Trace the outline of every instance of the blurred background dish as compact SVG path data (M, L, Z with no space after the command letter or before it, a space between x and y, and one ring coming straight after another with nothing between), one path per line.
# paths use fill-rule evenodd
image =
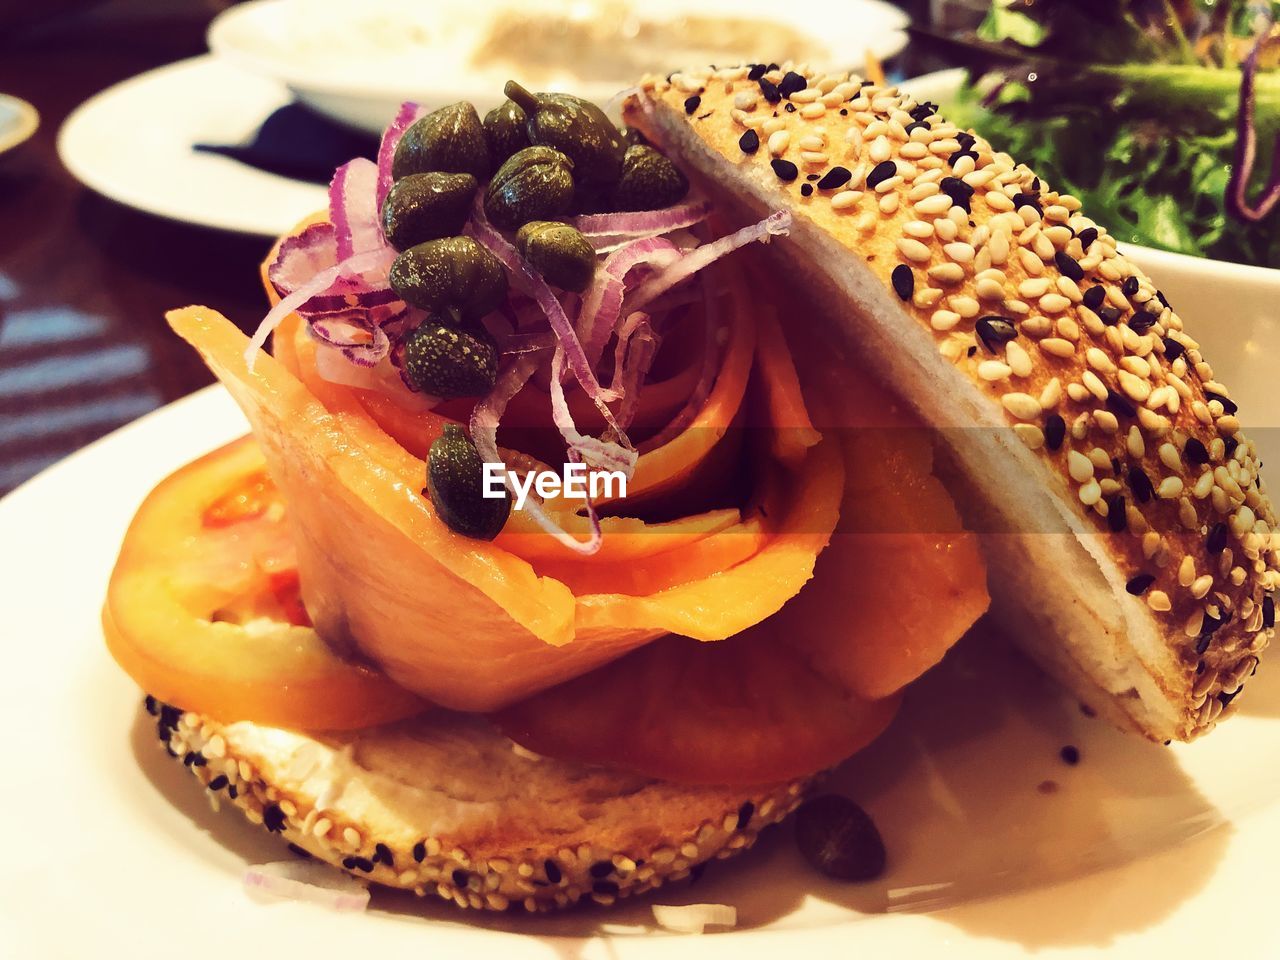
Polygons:
M35 108L28 102L12 96L0 94L0 154L7 152L30 138L39 126L39 115Z
M576 0L570 3L553 0L470 0L466 3L425 3L414 0L373 0L357 4L339 0L256 0L230 8L213 21L207 38L213 52L250 71L276 79L312 108L358 129L379 133L402 100L413 99L432 107L470 99L482 113L501 102L502 82L515 75L538 89L569 91L603 103L644 73L678 69L684 65L750 58L807 61L817 66L860 67L869 53L883 60L900 52L906 44L907 16L898 8L878 0L848 0L823 10L812 5L788 5L769 0L704 0L694 8L677 0Z
M276 81L240 70L210 54L157 68L102 91L80 105L64 123L58 137L58 157L77 179L105 196L139 210L192 224L265 237L280 236L305 216L326 206L326 187L259 169L254 165L196 149L199 143L247 143L271 113L291 102L289 93Z

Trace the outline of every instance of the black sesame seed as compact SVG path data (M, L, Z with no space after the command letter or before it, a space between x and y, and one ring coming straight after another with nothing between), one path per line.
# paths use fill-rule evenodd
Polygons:
M1094 285L1084 291L1082 300L1083 304L1091 310L1097 312L1102 305L1105 299L1105 288L1100 285Z
M738 813L738 817L735 829L740 831L746 828L750 822L754 814L755 810L754 804L750 801L746 801L741 806Z
M906 301L912 297L914 290L914 274L910 267L905 264L898 264L891 273L891 283L894 290L901 300Z
M904 131L909 138L913 130L918 129L930 130L930 125L922 121L916 120L904 127Z
M1106 405L1109 410L1118 417L1132 418L1136 416L1136 409L1131 401L1111 388L1107 388L1107 396Z
M1205 395L1206 401L1211 401L1216 400L1222 405L1224 413L1229 415L1234 414L1238 411L1238 406L1227 397L1217 392L1206 390Z
M184 766L191 767L196 757L195 753L189 750L183 757L182 761Z
M695 118L698 120L703 120L713 115L714 110L709 110L699 115Z
M811 196L813 192L813 185L810 183L805 183L801 185L800 191L802 196L807 197Z
M562 874L557 864L551 859L544 860L544 871L547 878L551 883L556 884L560 882L562 878Z
M811 173L806 175L805 180L812 182L816 182L819 178L819 174Z
M1181 343L1166 336L1163 340L1165 355L1171 362L1177 359L1185 353L1185 348Z
M759 81L764 75L766 71L766 64L751 64L747 77L748 80L754 82Z
M1039 203L1036 195L1032 193L1019 193L1013 197L1014 209L1016 210L1023 206L1029 206L1035 211L1038 216L1043 217L1043 211Z
M1128 593L1135 596L1139 596L1146 592L1155 581L1155 576L1149 573L1142 573L1135 576L1128 581L1126 585L1126 589Z
M1084 278L1084 271L1080 266L1078 262L1064 251L1057 251L1054 256L1055 262L1060 272L1065 276L1078 283Z
M456 868L452 873L451 877L454 887L461 889L466 888L468 884L468 875L466 871L460 868Z
M425 860L426 854L426 849L424 841L419 841L412 847L412 855L415 862L421 863Z
M1149 478L1141 468L1136 466L1131 466L1128 472L1128 484L1136 499L1140 503L1147 503L1154 494L1154 488Z
M1210 636L1225 624L1229 618L1229 615L1225 614L1221 617L1214 617L1206 612L1201 629L1201 634L1205 636Z
M797 108L794 103L789 102L786 103L784 108L787 113L793 113L797 111Z
M605 880L599 880L593 883L592 888L593 893L597 895L617 897L619 890L618 884L614 882Z
M273 803L265 806L262 813L264 825L269 832L276 833L283 832L286 822L286 817L279 805Z
M824 175L817 183L818 188L824 190L834 189L842 186L849 182L851 178L851 172L846 168L842 166L835 166Z
M1130 276L1123 281L1122 286L1122 293L1128 298L1132 298L1139 292L1139 282L1136 276Z
M232 800L236 800L239 794L238 788L234 783L227 788L228 798Z
M1224 455L1225 459L1231 459L1239 444L1238 438L1231 436L1224 441ZM1259 466L1262 466L1260 461Z
M1156 296L1160 301L1165 308L1170 308L1170 304L1164 294L1159 290L1156 291Z
M145 708L148 714L154 716L158 713L159 709L158 703L154 697L148 694L145 698L144 703Z
M975 325L975 331L984 348L990 353L995 354L998 346L1013 340L1017 337L1017 331L1013 324L1005 318L997 316L986 316L979 319Z
M704 873L707 865L705 861L694 865L690 868L689 875L689 885L691 886L695 884L700 880Z
M1262 605L1263 614L1262 621L1262 625L1263 629L1270 630L1275 626L1275 604L1273 596L1269 595L1264 598Z
M1159 317L1155 314L1147 311L1139 311L1130 318L1129 325L1136 333L1144 333L1157 323Z
M392 854L388 847L383 843L380 842L375 845L375 853L374 858L375 862L380 862L389 867L394 867L394 859Z
M781 95L777 86L773 82L762 76L758 82L762 95L768 103L778 103L781 99Z
M349 871L358 869L369 873L373 868L372 862L365 858L354 856L347 856L342 861L342 866Z
M1194 465L1204 465L1208 463L1210 458L1206 446L1198 439L1193 437L1188 439L1184 448L1184 453L1188 461Z
M1077 765L1081 757L1078 748L1073 745L1064 745L1060 751L1060 756L1063 762L1072 766Z
M974 188L957 177L944 177L939 182L939 189L951 199L953 203L967 213L971 213L971 200L974 192Z
M793 162L780 158L774 158L771 162L772 168L778 178L785 182L790 182L795 180L798 175L798 170L796 166Z
M955 138L960 145L966 149L973 147L976 143L976 136L968 132L961 132L956 134Z
M1052 414L1047 418L1044 430L1047 448L1053 451L1059 450L1065 437L1066 427L1064 418L1057 414Z
M779 83L778 88L779 92L785 97L789 97L807 87L807 81L805 77L793 71L788 71Z
M209 781L207 788L211 791L218 792L227 786L229 782L227 775L223 774L219 774Z
M877 164L867 176L866 183L868 188L873 189L897 174L897 164L892 160L886 160Z
M767 65L767 71L770 72L776 71L780 69L780 64L772 62Z
M1118 458L1113 456L1110 460L1112 470L1114 475L1119 476L1121 469L1121 464Z
M908 113L916 121L923 121L927 118L937 113L938 109L937 105L929 101L926 101L919 104Z
M1032 192L1038 195L1041 190L1041 181L1039 177L1034 177L1032 184Z
M964 157L970 157L976 162L978 158L975 150L962 148L952 153L948 159L948 163L953 167Z
M741 151L747 154L754 154L758 149L760 145L760 140L758 132L754 129L747 129L739 139L738 144Z
M976 354L977 350L977 346L970 346L966 352L967 357L972 357Z
M298 857L307 860L313 858L310 852L297 844L291 842L287 844L287 848Z
M701 97L697 95L693 95L684 100L684 109L687 115L693 114L696 109L701 105Z
M1220 692L1217 696L1217 698L1222 705L1224 707L1228 706L1236 696L1240 693L1243 688L1242 685L1235 690L1229 693L1225 691Z
M1217 555L1222 553L1226 546L1227 540L1227 526L1225 522L1217 522L1210 530L1206 538L1206 549L1212 555Z
M1123 495L1116 493L1107 499L1108 509L1107 521L1110 531L1119 533L1127 530L1127 517L1126 502Z
M1110 326L1114 326L1119 322L1121 315L1121 311L1117 308L1111 305L1107 305L1096 311L1105 325Z
M589 870L590 875L596 879L604 879L614 872L614 866L610 861L600 860L592 864Z
M866 88L865 87L873 85L874 81L867 79L860 82L860 87Z
M847 116L849 111L845 108L841 108L839 111L839 115L843 116Z
M1092 226L1081 231L1078 236L1083 250L1087 253L1088 249L1098 237L1098 230Z
M1202 633L1199 637L1195 649L1195 653L1198 655L1202 655L1206 652L1211 640L1211 633Z

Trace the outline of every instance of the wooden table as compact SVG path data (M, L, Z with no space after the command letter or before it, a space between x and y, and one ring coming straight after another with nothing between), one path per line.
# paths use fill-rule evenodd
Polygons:
M29 100L41 112L41 126L31 141L0 157L0 495L51 463L122 424L213 380L196 355L167 329L162 313L171 307L200 302L218 308L247 330L255 326L266 308L256 273L268 241L201 229L137 213L98 196L74 180L58 161L55 144L59 126L70 111L94 92L157 65L205 52L203 33L213 6L189 3L187 15L165 19L113 19L102 12L78 15L12 36L0 25L0 91Z

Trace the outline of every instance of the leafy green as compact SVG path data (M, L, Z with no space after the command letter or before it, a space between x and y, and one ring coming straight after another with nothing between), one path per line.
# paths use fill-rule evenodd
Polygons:
M1085 0L1070 4L1031 3L1026 0L995 0L972 48L988 54L999 43L1001 84L996 95L982 98L996 77L967 84L947 114L961 126L974 128L1061 191L1077 195L1093 218L1108 225L1120 240L1177 252L1280 268L1280 215L1255 224L1229 216L1225 197L1235 153L1241 49L1247 50L1259 25L1242 2L1198 0L1176 6L1192 11L1180 20L1168 0ZM1256 116L1260 154L1249 193L1255 195L1266 178L1272 145L1280 128L1280 71L1272 65L1258 75ZM1269 7L1280 14L1280 2Z

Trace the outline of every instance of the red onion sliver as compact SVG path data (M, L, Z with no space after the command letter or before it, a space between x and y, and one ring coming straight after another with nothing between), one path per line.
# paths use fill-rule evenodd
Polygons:
M332 267L338 262L336 235L332 222L324 221L309 225L302 232L285 237L281 243L276 257L267 269L268 279L281 297L286 296L306 283L317 274Z
M578 319L578 330L588 362L593 365L598 361L609 338L621 317L626 278L633 269L647 265L668 266L680 260L680 251L669 239L658 237L649 237L632 242L612 253L598 266L595 277L583 300Z
M329 189L329 213L336 232L338 259L344 260L358 253L376 249L386 245L381 230L376 199L378 183L378 166L368 159L357 157L337 169Z
M705 283L702 288L704 303L705 340L703 355L703 364L699 379L686 403L658 434L648 440L644 445L647 450L657 449L669 442L685 430L701 410L717 378L720 362L717 340L719 328L717 294Z
M569 222L590 239L596 237L635 237L665 233L692 226L705 220L711 211L711 204L705 200L695 200L681 205L659 210L585 215L572 218Z
M766 242L774 236L787 234L791 225L791 213L786 210L779 210L759 222L696 248L685 254L680 260L646 281L627 298L628 309L642 309L658 296L730 252L755 241Z
M357 880L319 861L287 861L250 866L243 875L243 888L253 899L299 901L315 903L340 912L357 912L366 910L370 897L368 888Z
M313 297L328 291L332 284L341 277L371 270L388 270L396 252L388 246L353 256L315 275L306 283L279 301L263 319L256 330L245 352L246 363L250 372L254 369L257 353L265 344L267 339L285 317L302 307Z
M618 420L624 427L629 427L636 411L640 390L658 350L661 339L653 329L650 316L642 312L634 312L618 327L615 351L614 380L610 387L622 398L617 415Z
M394 119L383 133L377 157L377 175L376 210L380 213L385 199L393 184L392 165L396 148L406 130L421 117L426 115L426 110L417 103L406 101L400 107Z
M568 445L571 454L576 452L580 458L574 462L584 462L590 469L621 470L629 480L634 471L637 455L629 446L584 435L578 430L567 405L563 387L563 374L565 359L563 344L556 344L551 367L550 390L553 421Z

